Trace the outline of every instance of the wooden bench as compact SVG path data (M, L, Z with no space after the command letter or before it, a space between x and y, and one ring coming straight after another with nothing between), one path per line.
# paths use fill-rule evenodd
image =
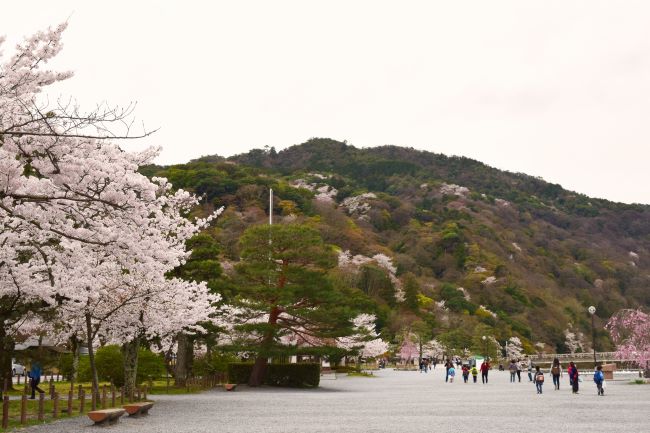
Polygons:
M154 403L152 402L136 402L134 403L130 403L122 406L130 416L136 417L142 415L147 415L149 410L153 407Z
M106 409L91 411L87 413L88 417L97 425L102 424L112 424L116 423L119 419L125 412L125 410L120 408L113 408L111 409Z

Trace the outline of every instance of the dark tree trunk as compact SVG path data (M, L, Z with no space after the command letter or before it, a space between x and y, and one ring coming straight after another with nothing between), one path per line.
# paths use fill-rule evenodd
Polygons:
M124 379L125 395L131 395L135 392L136 384L138 361L139 338L135 338L134 340L123 344L122 349L124 364Z
M77 381L78 377L78 373L80 353L80 342L75 333L70 339L73 358L72 359L72 370L70 380L70 389L74 391L74 386Z
M100 397L99 392L98 380L98 376L93 347L92 319L90 314L86 314L85 318L86 320L86 331L87 335L86 339L88 348L89 361L91 370L92 382L92 391L96 397L94 401L99 401Z
M193 343L191 339L188 335L181 332L177 337L177 354L175 372L175 386L182 387L186 386L187 379L190 377L192 367L193 349Z
M8 336L5 331L4 326L0 326L0 390L4 385L5 379L9 390L13 390L12 379L13 374L12 371L12 357L14 353L15 342L12 337Z
M277 307L273 307L270 313L268 322L269 328L266 333L262 342L260 352L255 361L249 380L248 385L252 387L256 387L262 385L265 377L268 361L268 352L272 345L275 333L275 326L280 313L280 311Z

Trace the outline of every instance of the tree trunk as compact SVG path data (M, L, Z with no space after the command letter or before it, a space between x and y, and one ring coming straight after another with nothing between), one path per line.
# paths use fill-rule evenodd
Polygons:
M177 336L177 353L175 373L175 386L180 387L186 386L187 379L189 378L192 366L193 350L193 343L189 336L181 332Z
M92 392L96 395L95 401L99 401L100 395L99 396L98 376L93 347L93 342L92 321L90 313L85 315L86 321L86 327L88 352L92 379Z
M135 392L136 384L138 360L139 338L136 337L135 339L122 345L122 350L124 362L124 386L126 395L131 395Z
M255 361L248 384L249 386L254 387L260 386L263 382L266 374L266 370L268 362L268 352L272 345L275 332L275 326L280 313L280 311L277 307L273 307L270 313L268 322L269 328L266 333L262 342L260 352Z
M12 357L14 353L15 342L12 337L8 336L5 331L4 326L0 326L0 388L4 387L4 382L6 379L9 390L13 390L12 379L13 374L12 371Z
M71 347L73 356L72 361L72 371L70 379L71 383L70 384L70 389L74 391L74 385L78 379L78 374L80 354L80 343L78 339L76 334L71 337Z

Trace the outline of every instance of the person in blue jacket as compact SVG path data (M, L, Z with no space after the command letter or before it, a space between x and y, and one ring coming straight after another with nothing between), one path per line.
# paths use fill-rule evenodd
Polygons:
M604 380L604 375L602 371L602 366L598 365L594 374L594 381L596 384L599 396L604 396L604 390L603 386Z
M28 376L30 379L31 395L30 399L35 399L35 392L37 391L42 394L46 392L38 387L41 380L41 369L40 365L37 360L31 364L31 368L28 374Z

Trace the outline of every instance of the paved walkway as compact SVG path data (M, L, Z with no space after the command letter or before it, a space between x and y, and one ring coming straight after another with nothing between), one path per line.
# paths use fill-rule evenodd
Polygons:
M158 401L148 417L137 419L123 418L118 424L101 430L113 433L161 433L256 432L300 433L337 432L353 433L386 432L520 433L605 432L650 432L650 385L630 385L626 382L609 382L604 397L597 397L594 383L582 383L580 395L572 395L565 378L560 391L554 391L551 381L547 380L543 395L537 395L534 386L523 377L526 382L510 384L508 372L491 372L489 385L458 382L449 385L444 382L444 372L439 369L432 373L380 371L376 378L344 377L334 380L323 380L319 390L255 389L238 388L234 393L216 390L196 395L170 396L153 396ZM96 432L87 417L27 429L29 433L76 432Z

